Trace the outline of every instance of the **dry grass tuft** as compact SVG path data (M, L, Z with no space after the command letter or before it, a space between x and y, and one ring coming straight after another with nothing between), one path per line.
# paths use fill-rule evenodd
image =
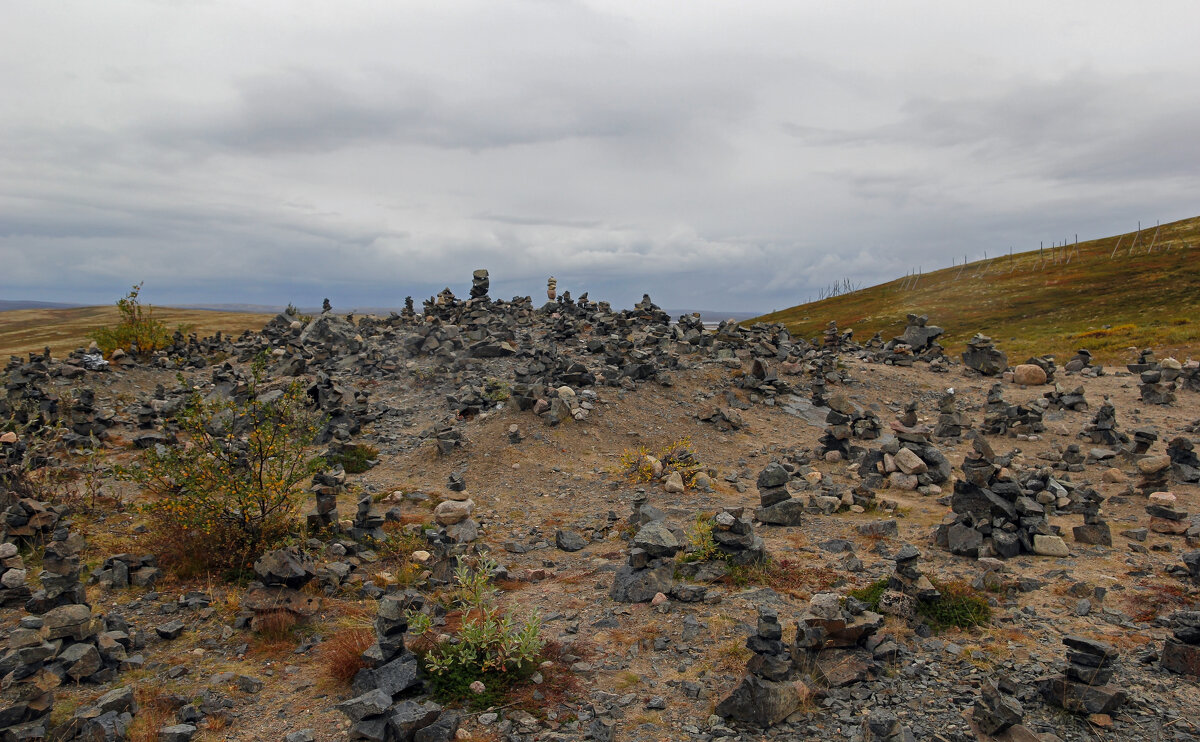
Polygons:
M333 635L321 645L320 656L326 675L342 684L349 684L359 670L367 666L361 656L374 642L375 638L373 632L364 628L357 628L343 630Z

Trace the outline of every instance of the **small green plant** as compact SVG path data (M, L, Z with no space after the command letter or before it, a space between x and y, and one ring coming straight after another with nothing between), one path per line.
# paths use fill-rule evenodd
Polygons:
M493 606L485 606L479 616L465 619L456 635L449 640L435 644L421 656L422 666L429 677L428 686L434 698L445 703L468 701L474 709L500 705L506 692L512 685L529 677L537 666L544 644L540 636L541 620L535 611L525 622L519 622L509 613L502 613ZM471 685L477 681L484 685L483 693L472 692Z
M509 384L503 380L490 378L486 380L483 395L487 399L493 402L498 403L507 401L511 396L511 388Z
M371 462L379 456L378 448L365 444L352 444L343 446L335 453L327 457L327 465L332 466L341 465L347 473L352 474L364 473L371 468Z
M667 444L653 454L646 446L623 450L619 466L622 473L636 483L650 482L660 476L675 472L680 474L686 488L694 486L696 477L704 469L689 437L683 437Z
M889 583L889 579L883 578L865 587L848 591L848 595L868 605L870 610L878 612L881 598L888 588Z
M91 332L90 336L105 355L109 355L118 348L141 357L147 357L170 344L172 337L165 324L154 317L153 306L141 304L139 296L143 283L134 284L127 295L118 300L116 304L120 317L118 324L112 327L99 328Z
M985 625L991 620L991 609L986 599L979 595L968 583L961 581L955 581L947 583L934 582L934 585L942 596L935 601L918 601L917 611L936 631L950 627L967 628Z
M711 515L702 513L697 515L695 522L688 530L686 534L689 548L679 561L685 563L724 560L727 555L719 549L714 537L715 524Z
M485 557L480 557L478 565L472 566L464 562L460 562L454 572L454 576L456 585L451 596L454 603L462 607L467 612L482 610L488 603L495 593L495 589L491 583L491 574L498 567L497 563Z

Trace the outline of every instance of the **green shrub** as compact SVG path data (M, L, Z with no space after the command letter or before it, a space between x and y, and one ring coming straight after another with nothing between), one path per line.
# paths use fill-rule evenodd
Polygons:
M884 578L865 587L849 591L848 595L867 604L872 611L878 611L881 597L888 588L889 582L889 578Z
M969 584L961 581L947 583L933 582L941 595L939 599L932 601L918 601L917 611L936 631L950 627L967 628L983 625L990 623L991 609L986 599L978 594Z
M142 282L133 286L128 294L115 303L121 318L116 326L96 329L89 334L106 357L117 349L133 353L141 357L147 357L170 344L172 337L165 324L154 318L153 307L141 303L139 299Z
M455 573L457 586L451 595L453 602L462 608L464 617L460 628L447 640L438 642L433 638L434 628L428 614L409 613L409 631L419 639L412 644L428 677L427 685L433 698L443 703L467 702L471 707L479 709L501 705L505 695L512 686L530 677L537 668L545 644L540 635L541 620L536 611L524 622L517 621L510 612L501 612L492 601L495 591L490 585L490 573L496 565L485 558L474 568L461 564ZM476 680L484 684L484 692L475 694L470 687Z
M371 467L370 462L378 457L379 451L375 447L365 444L353 444L344 446L334 454L330 455L327 462L329 466L341 465L348 474L358 474L368 471Z
M119 469L120 477L141 484L153 498L141 508L148 518L147 538L162 559L184 577L217 569L239 571L248 568L263 551L272 548L296 529L296 511L303 496L302 484L324 465L320 458L312 459L305 452L323 422L319 414L309 409L303 387L296 381L279 397L266 403L258 400L259 366L245 401L205 402L197 396L190 401L177 422L189 445L148 449L135 467Z

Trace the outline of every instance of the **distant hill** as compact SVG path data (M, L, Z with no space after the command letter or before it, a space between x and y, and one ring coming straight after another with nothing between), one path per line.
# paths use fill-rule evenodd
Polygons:
M4 300L0 299L0 312L30 309L44 309L67 308L78 307L78 304L39 301L17 300Z
M1055 248L1001 256L886 283L761 316L758 320L785 323L794 334L807 338L817 337L831 318L842 329L853 328L855 340L865 341L878 331L887 340L903 331L907 313L927 314L930 322L947 330L941 341L949 353L960 354L968 337L979 331L992 337L1015 364L1034 354L1055 353L1061 361L1082 346L1109 362L1130 358L1129 347L1154 347L1159 354L1170 353L1180 357L1200 355L1200 216L1134 232Z

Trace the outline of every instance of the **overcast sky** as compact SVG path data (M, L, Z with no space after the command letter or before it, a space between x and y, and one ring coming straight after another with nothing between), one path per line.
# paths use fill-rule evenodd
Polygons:
M564 289L627 306L647 291L663 307L767 311L799 303L836 280L877 284L922 265L926 270L1065 237L1097 237L1200 214L1200 3L1060 2L556 2L304 2L35 1L3 3L0 55L0 298L108 303L138 280L150 302L318 303L328 295L336 307L398 305L408 293L422 299L447 285L465 297L473 268L490 268L494 296L532 295L541 302L550 273Z

